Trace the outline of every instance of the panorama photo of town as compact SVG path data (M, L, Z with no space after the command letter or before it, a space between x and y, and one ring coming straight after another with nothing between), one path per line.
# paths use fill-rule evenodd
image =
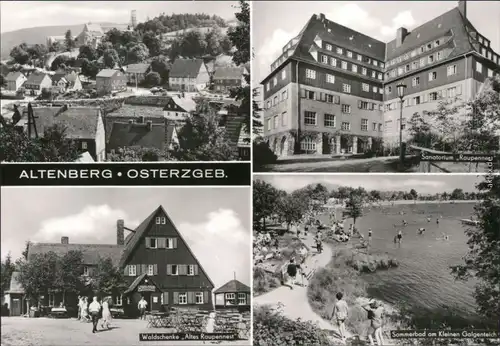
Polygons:
M254 150L254 172L416 172L429 173L472 172L485 173L499 170L500 116L500 43L498 17L500 11L498 2L481 1L383 2L316 2L294 1L284 9L279 2L259 1L252 5L252 42L256 53L253 62L252 87L257 105ZM485 156L484 162L447 162L438 155L450 157L459 153ZM436 156L434 162L427 160L428 156ZM278 12L282 14L277 18L273 15Z
M18 1L2 3L1 60L1 88L0 161L5 162L215 161L250 160L250 67L249 4L244 1L184 2L115 2Z

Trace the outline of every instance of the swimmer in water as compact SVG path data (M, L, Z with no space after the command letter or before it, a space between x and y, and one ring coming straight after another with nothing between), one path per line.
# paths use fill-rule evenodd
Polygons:
M418 234L423 234L425 232L425 228L419 228L418 232L420 233Z
M439 224L439 219L436 219L436 224Z
M427 221L430 222L431 220L430 216L429 218L428 216Z
M400 230L399 229L398 233L395 238L395 242L398 242L396 243L401 244L402 240L402 231Z
M406 224L408 224L406 220L403 220L403 225L406 226L408 225Z

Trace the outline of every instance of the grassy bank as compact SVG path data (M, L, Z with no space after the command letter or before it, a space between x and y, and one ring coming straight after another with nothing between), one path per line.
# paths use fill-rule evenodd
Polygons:
M254 266L253 273L253 297L258 296L268 292L280 286L281 286L281 281L279 275L270 273L262 268Z
M359 272L366 273L370 273L374 272L378 270L386 270L390 268L394 268L399 266L399 262L395 258L391 258L388 254L382 254L376 253L372 254L356 251L351 251L350 255L347 250L345 250L345 255L338 255L344 258L345 264L350 267Z

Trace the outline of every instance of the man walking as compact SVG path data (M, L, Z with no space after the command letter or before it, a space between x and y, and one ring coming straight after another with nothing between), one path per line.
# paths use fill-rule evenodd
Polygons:
M338 326L340 335L343 341L347 340L346 339L346 335L345 322L348 316L348 307L347 303L343 299L343 295L340 291L336 295L337 301L333 307L333 311L331 316L331 320L336 322L337 326Z
M140 320L145 319L145 314L146 308L148 304L146 300L145 301L143 295L138 303L138 307L140 314Z
M101 306L97 300L97 297L93 296L93 301L89 306L89 312L91 316L92 320L93 328L92 332L95 333L97 332L97 326L99 319L100 315L99 317Z
M295 285L296 281L296 277L298 269L301 269L300 265L295 263L295 258L292 257L287 267L287 273L290 278L290 289L293 289L293 285Z

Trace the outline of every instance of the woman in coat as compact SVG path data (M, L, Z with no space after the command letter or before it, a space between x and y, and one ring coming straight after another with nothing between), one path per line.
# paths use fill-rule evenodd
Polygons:
M110 329L112 320L112 316L110 310L110 298L106 298L103 300L102 307L102 320L101 324L102 328L105 328Z

